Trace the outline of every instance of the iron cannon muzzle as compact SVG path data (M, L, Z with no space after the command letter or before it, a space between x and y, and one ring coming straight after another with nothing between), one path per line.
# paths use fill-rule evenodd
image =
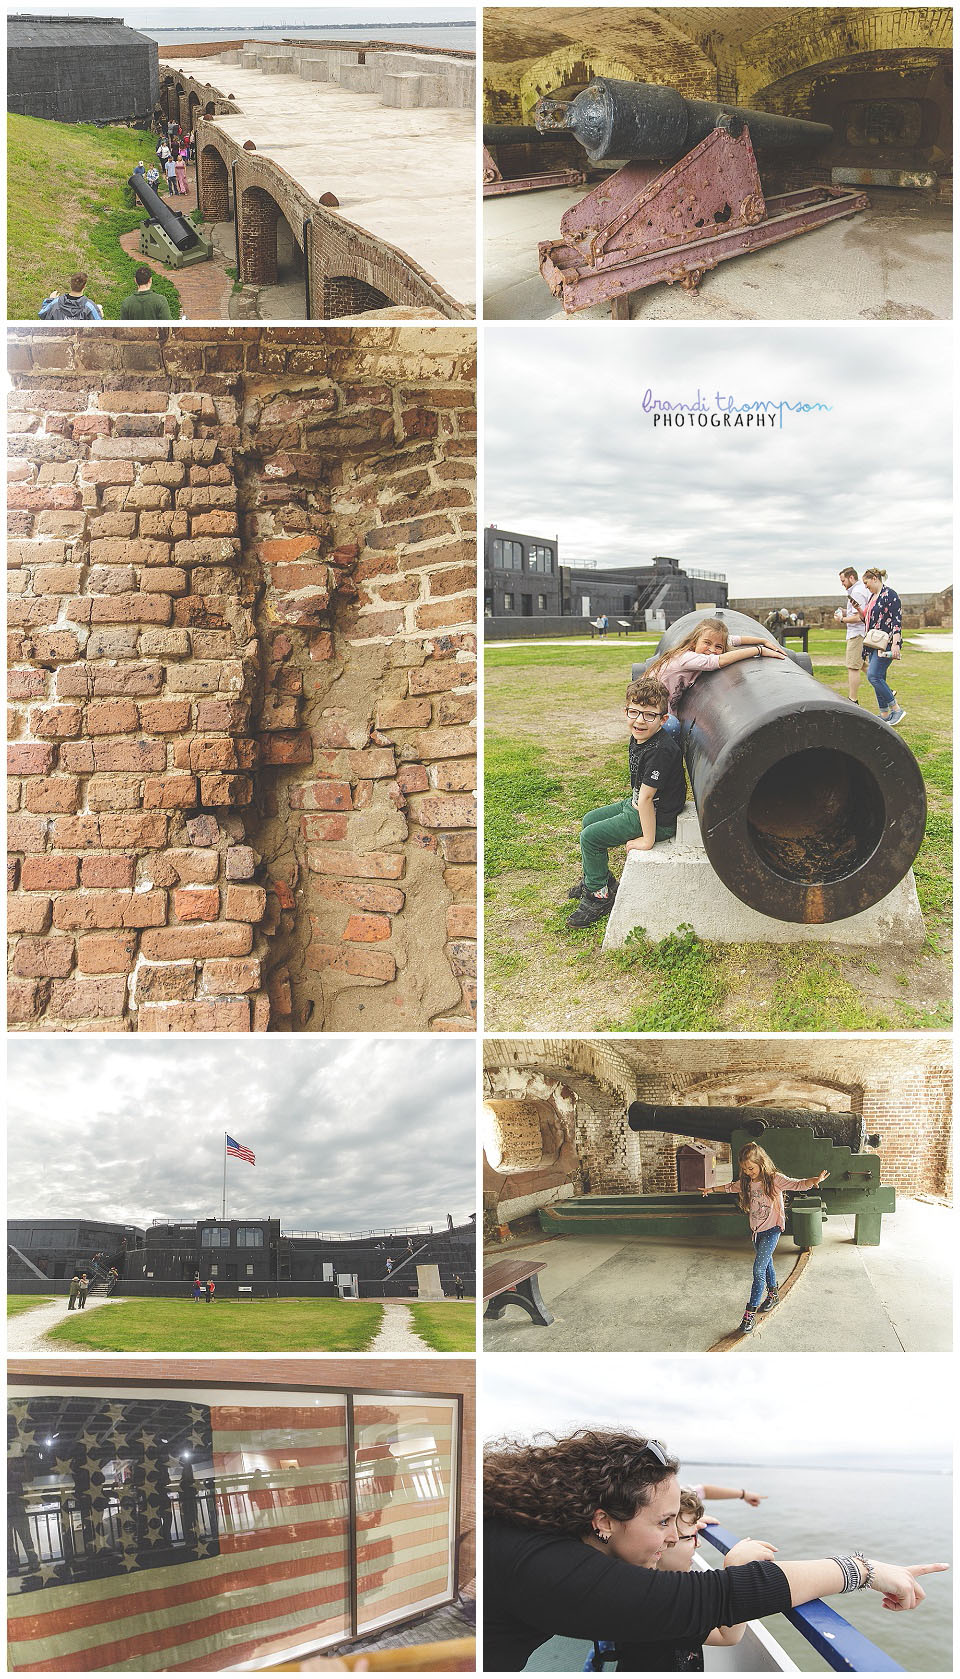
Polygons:
M878 903L895 888L911 868L925 833L926 795L921 771L908 747L889 725L826 689L794 659L741 662L700 676L678 705L685 755L706 854L718 876L737 898L759 912L782 921L817 925L843 920ZM734 634L769 637L761 625L744 615L724 609L693 612L676 622L663 636L655 657L677 645L704 618L720 618Z
M198 234L182 214L171 209L144 178L135 173L128 178L128 184L147 212L150 218L159 225L178 251L189 250L198 243Z
M746 1106L738 1107L658 1104L636 1101L628 1107L627 1120L630 1130L664 1132L727 1143L736 1130L758 1139L768 1130L808 1129L816 1136L830 1139L835 1145L848 1147L854 1154L860 1152L866 1140L863 1116L849 1112L827 1112Z
M686 99L673 87L603 78L596 78L570 102L548 97L539 100L533 116L539 132L567 131L578 140L593 163L606 160L671 161L684 155L720 125L736 136L747 127L755 153L762 156L818 149L834 137L831 126L723 104Z

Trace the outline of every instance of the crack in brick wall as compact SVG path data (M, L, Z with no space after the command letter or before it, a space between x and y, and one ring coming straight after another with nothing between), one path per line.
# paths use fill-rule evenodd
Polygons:
M472 1029L475 1015L475 618L473 334L462 330L182 329L16 332L11 343L11 787L11 1024L22 1028L143 1030Z

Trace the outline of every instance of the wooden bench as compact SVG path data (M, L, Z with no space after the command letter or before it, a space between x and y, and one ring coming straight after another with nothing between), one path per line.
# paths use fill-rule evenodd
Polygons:
M483 1300L489 1303L484 1314L485 1319L497 1320L501 1318L507 1306L515 1304L525 1310L534 1322L547 1326L555 1320L540 1296L537 1274L545 1268L546 1262L507 1258L484 1267L483 1284Z

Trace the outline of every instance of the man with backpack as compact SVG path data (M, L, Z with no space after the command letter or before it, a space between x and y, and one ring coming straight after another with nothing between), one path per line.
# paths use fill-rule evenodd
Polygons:
M84 295L87 278L85 273L75 273L70 280L69 290L63 293L53 292L43 301L38 312L38 318L45 321L64 321L103 320L103 311L98 305Z

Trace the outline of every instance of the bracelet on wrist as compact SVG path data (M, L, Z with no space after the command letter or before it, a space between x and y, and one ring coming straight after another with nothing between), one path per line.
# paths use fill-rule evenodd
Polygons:
M843 1578L843 1583L840 1589L841 1595L860 1589L866 1582L862 1579L860 1569L854 1557L849 1555L845 1556L835 1555L830 1559L837 1563Z
M865 1572L858 1589L872 1588L875 1583L875 1564L865 1557L862 1552L854 1552L853 1556L855 1561L863 1564Z

